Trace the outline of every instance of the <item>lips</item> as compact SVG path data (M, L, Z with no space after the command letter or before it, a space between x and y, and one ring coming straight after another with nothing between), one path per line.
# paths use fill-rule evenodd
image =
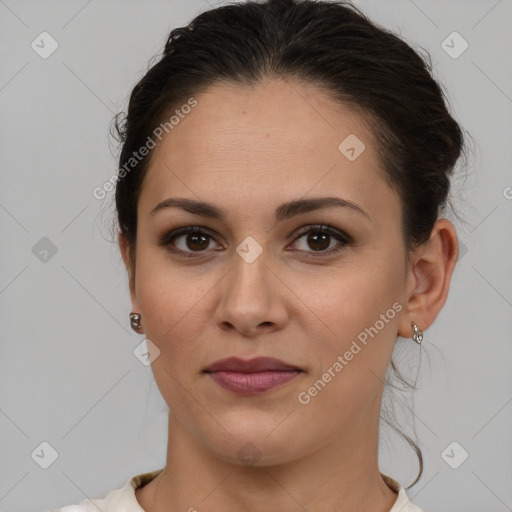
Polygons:
M295 371L293 370L304 371L300 368L292 365L275 358L267 357L259 357L248 360L244 360L237 357L230 357L218 361L209 366L203 371L207 373L222 371L227 371L241 373L252 373L270 371Z
M220 360L209 366L203 371L217 384L221 387L232 392L243 395L254 395L264 393L283 386L304 373L304 370L275 358L264 357L260 357L249 360L245 360L235 357L232 357Z

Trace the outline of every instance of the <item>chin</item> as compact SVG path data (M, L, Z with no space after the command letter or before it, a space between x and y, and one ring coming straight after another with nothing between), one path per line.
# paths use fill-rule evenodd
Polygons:
M289 430L285 428L280 432L276 431L269 435L272 430L262 429L258 431L257 424L253 423L244 431L240 424L236 432L229 430L233 437L226 433L217 441L210 439L209 445L212 452L221 459L231 464L250 467L267 467L287 463L299 457L304 447L302 441L300 446L296 446L290 442Z

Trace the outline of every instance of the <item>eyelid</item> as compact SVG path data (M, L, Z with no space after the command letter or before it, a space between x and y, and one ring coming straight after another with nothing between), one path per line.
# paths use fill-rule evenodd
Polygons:
M327 258L341 252L349 246L353 245L353 238L345 232L327 223L320 224L313 224L304 226L295 233L293 242L295 242L308 233L321 232L325 233L329 236L338 239L338 245L327 250L319 251L305 251L297 250L296 252L305 254L309 257L318 258Z
M333 236L338 236L343 239L348 243L352 242L352 238L345 232L327 223L323 223L319 224L313 224L304 226L299 229L293 236L297 238L311 231L315 231L316 230L325 232Z
M297 250L296 252L302 253L303 252L314 257L328 256L341 251L347 246L353 243L352 237L345 232L327 223L304 225L292 234L293 238L292 242L294 242L311 232L323 232L330 236L338 239L338 247L322 251L305 251ZM172 245L170 241L183 235L194 234L205 235L211 239L218 243L216 239L217 235L213 233L210 229L199 225L189 225L174 229L164 233L158 240L158 245L165 247ZM169 249L170 253L184 255L184 257L195 257L199 258L211 252L211 250L197 251L186 251L179 249Z
M216 235L209 229L205 227L197 225L189 225L167 231L162 235L158 238L158 245L166 247L166 246L171 245L171 240L183 235L194 234L205 235L212 239L216 241ZM178 249L174 252L181 252L179 253L188 252L194 252L192 251L183 251ZM207 251L198 251L197 254L205 253Z

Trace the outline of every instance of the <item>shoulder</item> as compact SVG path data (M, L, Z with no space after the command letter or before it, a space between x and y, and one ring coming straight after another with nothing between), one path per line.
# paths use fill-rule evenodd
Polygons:
M397 499L395 503L389 512L422 512L424 511L410 501L403 486L397 481L390 477L381 473L382 478L388 486L398 494Z
M139 504L135 495L135 489L148 483L160 473L162 469L137 475L132 477L120 488L110 491L105 498L99 499L85 499L76 504L68 505L58 509L47 510L44 512L117 512L121 510L124 512L145 512Z

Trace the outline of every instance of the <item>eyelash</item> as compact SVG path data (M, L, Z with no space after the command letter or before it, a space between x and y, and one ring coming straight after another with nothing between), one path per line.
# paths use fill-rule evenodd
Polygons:
M305 235L312 232L326 234L338 240L340 244L337 248L333 248L328 250L316 251L303 251L314 257L325 257L339 252L352 243L352 238L332 226L326 224L311 225L301 229L294 240L294 243ZM186 258L197 258L201 256L208 251L184 251L180 249L170 249L169 247L174 239L182 235L192 234L201 235L214 239L214 237L204 228L197 226L189 226L180 228L164 234L159 239L158 245L167 248L171 253L178 254Z

